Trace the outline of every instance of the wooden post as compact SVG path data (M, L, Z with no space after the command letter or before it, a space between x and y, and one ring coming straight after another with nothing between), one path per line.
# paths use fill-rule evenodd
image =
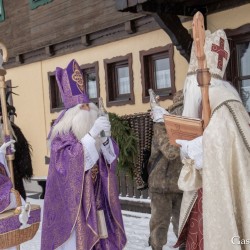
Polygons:
M204 129L205 129L209 122L211 114L211 111L209 99L209 88L211 77L209 70L207 67L206 57L204 52L205 38L204 20L203 16L201 12L198 12L194 15L193 20L193 36L195 48L195 52L198 62L197 79L198 83L201 88L202 96L202 115L204 122Z
M10 139L11 133L10 133L8 117L7 113L6 98L6 87L4 74L5 76L6 72L6 71L2 69L0 69L0 96L2 109L2 113L3 125L4 131L5 141ZM10 173L11 176L10 176L12 183L14 189L15 187L14 178L13 165L14 155L11 151L7 149L6 156L6 158L8 166Z
M6 70L2 68L0 68L0 95L2 111L3 126L4 130L5 142L10 140L11 132L9 126L9 121L7 112L6 97L6 85L5 80ZM8 166L10 173L10 177L12 182L13 188L15 188L14 177L13 165L14 155L10 148L11 147L8 147L6 153L6 158ZM2 43L0 41L0 48L2 51L2 55L0 55L5 63L8 59L8 55L6 46ZM20 250L20 245L16 246L16 250Z

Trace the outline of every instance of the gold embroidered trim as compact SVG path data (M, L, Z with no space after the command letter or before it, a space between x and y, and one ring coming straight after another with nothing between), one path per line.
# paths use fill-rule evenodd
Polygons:
M182 231L183 230L185 225L187 221L191 211L198 197L198 191L195 191L195 192L192 199L190 203L183 219L180 226L179 235L181 235Z
M212 117L215 112L223 106L226 106L231 114L232 114L234 120L240 134L244 144L246 147L249 153L250 153L250 145L249 145L245 135L242 128L241 127L234 110L233 109L230 105L231 102L236 102L241 103L240 101L236 100L228 100L222 103L214 109L214 110L211 117Z
M94 183L96 182L98 173L99 173L99 169L97 165L94 165L91 170L91 176Z
M5 169L0 166L0 174L4 176L6 176L6 174Z

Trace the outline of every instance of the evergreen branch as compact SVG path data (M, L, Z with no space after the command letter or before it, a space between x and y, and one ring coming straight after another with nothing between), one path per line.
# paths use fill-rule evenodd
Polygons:
M120 151L120 152L118 160L118 171L122 171L127 173L131 176L133 177L133 170L135 166L135 160L137 157L138 152L137 147L137 138L129 125L128 121L125 120L119 117L117 114L113 113L109 113L109 117L112 129L112 136L116 141L119 147Z

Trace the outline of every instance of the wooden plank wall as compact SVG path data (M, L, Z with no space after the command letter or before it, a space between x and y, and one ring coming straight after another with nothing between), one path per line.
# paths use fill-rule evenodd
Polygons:
M107 28L116 24L122 23L129 19L133 19L139 16L138 14L124 13L117 11L116 9L114 0L54 0L50 3L39 7L37 9L31 10L29 6L28 0L21 0L15 1L3 0L6 18L4 22L0 23L1 40L7 45L11 57L23 53L48 45L58 43L75 37L81 35Z

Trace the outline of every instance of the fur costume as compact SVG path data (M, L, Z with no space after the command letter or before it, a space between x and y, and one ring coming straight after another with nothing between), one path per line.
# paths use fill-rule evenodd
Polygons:
M172 222L174 231L177 237L178 231L179 216L182 197L182 191L180 191L177 184L182 165L180 157L180 152L179 148L170 144L167 135L165 126L163 122L158 122L153 125L154 134L152 139L151 154L148 164L149 170L149 189L151 200L150 238L150 244L153 250L162 250L163 246L167 243L167 232L171 220ZM182 91L178 91L173 99L173 105L168 108L169 112L176 115L181 115L183 108L183 95Z

